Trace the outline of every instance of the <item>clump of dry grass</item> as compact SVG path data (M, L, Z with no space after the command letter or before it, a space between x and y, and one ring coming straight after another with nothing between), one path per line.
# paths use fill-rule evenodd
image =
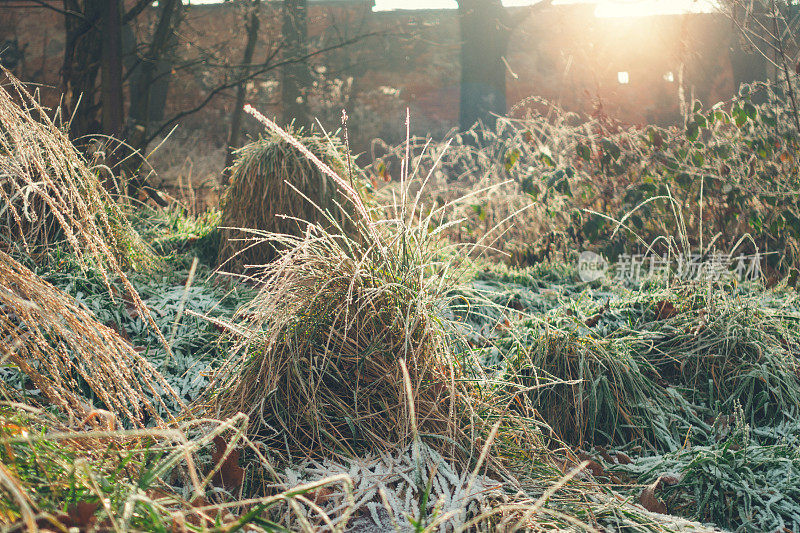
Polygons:
M101 402L104 408L113 410L129 424L142 427L148 418L161 420L159 412L170 413L160 397L168 395L181 406L181 401L164 379L153 367L112 329L98 322L85 308L4 253L0 251L0 361L8 360L25 373L51 404L60 407L72 418L85 418L92 410L89 394ZM151 399L160 403L161 410L151 403Z
M358 448L387 449L409 442L412 435L411 418L399 361L407 361L420 431L453 438L455 431L456 396L451 386L458 375L457 367L442 354L448 354L447 333L433 313L436 303L421 281L420 269L394 256L391 270L377 270L374 263L382 253L396 255L398 250L365 249L343 237L329 234L318 226L311 226L307 238L270 235L288 248L280 258L264 268L260 295L240 314L248 333L240 338L234 350L242 365L224 379L216 402L223 417L240 411L250 414L254 430L279 443L286 435L294 446L303 449L347 451L353 454Z
M120 297L111 290L111 280L119 280L126 291L125 295L141 316L145 317L169 354L170 348L124 271L129 268L149 269L157 264L157 259L131 226L122 209L106 191L97 176L48 113L14 76L3 70L9 86L0 89L0 270L0 354L17 365L40 389L49 401L76 416L84 415L90 402L84 394L93 395L131 424L142 425L148 416L158 418L157 408L147 399L173 393L161 376L115 332L97 322L90 313L5 253L26 255L37 261L56 245L65 245L82 268L97 268L113 297Z
M3 70L12 92L0 87L0 220L0 245L7 249L18 246L27 254L35 256L57 243L65 241L83 264L93 263L103 270L117 271L122 266L145 269L151 266L156 259L127 221L119 206L109 195L94 172L89 168L81 155L38 102L12 74Z
M635 352L640 340L631 338L615 339L594 338L548 324L544 326L536 324L514 344L513 355L506 371L508 381L531 387L528 397L535 409L559 436L567 442L580 446L588 442L629 442L633 440L651 438L652 428L643 421L648 421L648 412L663 408L660 396L651 395L656 389L651 378L655 373L650 364Z
M251 143L240 150L232 170L231 184L222 201L224 226L218 262L227 270L241 271L252 265L260 265L271 261L276 255L275 247L280 243L249 232L247 230L301 236L305 222L321 223L330 231L345 231L354 235L352 219L353 210L351 201L332 177L317 166L297 147L278 134ZM344 149L338 141L318 135L305 135L298 138L303 146L338 175L345 175L347 170L343 154Z
M799 318L795 311L789 309L773 310L764 307L762 296L738 295L730 296L721 291L712 292L697 291L682 295L688 304L685 312L664 323L655 340L651 357L663 378L688 386L687 396L693 401L701 401L731 412L739 404L743 409L748 423L756 427L771 422L788 414L800 412L800 362L797 355L800 348L797 325Z
M458 277L458 264L440 260L429 216L420 218L403 207L379 228L365 208L356 190L318 160L318 171L337 183L357 214L352 223L357 233L352 237L327 229L339 223L328 213L322 222L307 222L300 236L265 231L259 235L265 240L277 243L281 252L277 259L259 269L260 294L238 314L232 358L219 377L214 402L218 414L223 417L242 411L251 417L251 431L283 450L316 453L340 452L351 455L364 450L387 450L409 444L415 432L438 436L436 446L460 441L461 417L469 417L467 399L459 385L460 371L451 349L449 324L439 317L449 285ZM299 142L263 117L258 116L289 145ZM405 386L401 365L406 364L409 387Z

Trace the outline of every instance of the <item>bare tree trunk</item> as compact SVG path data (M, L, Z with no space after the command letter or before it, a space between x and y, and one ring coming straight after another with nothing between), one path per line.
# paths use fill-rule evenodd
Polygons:
M122 40L120 0L107 0L104 16L103 32L104 40L102 55L102 83L101 87L102 119L103 132L108 135L117 137L122 133L124 99L122 84Z
M77 14L65 17L65 49L61 75L64 93L65 120L72 119L70 123L70 132L73 140L79 139L88 134L99 132L100 126L97 117L98 106L96 101L97 77L100 68L102 48L102 33L100 27L103 16L105 2L98 0L63 0L64 11Z
M787 25L785 16L781 13L777 4L776 0L772 0L772 14L776 39L775 46L777 46L778 58L780 62L780 66L783 72L789 97L796 128L800 134L800 115L793 85L791 69L789 67L784 41L783 35L779 20L783 20Z
M152 39L139 67L139 71L132 81L130 92L129 122L126 126L126 135L129 146L141 153L146 151L149 137L148 133L152 125L153 111L156 89L161 87L165 92L168 85L168 77L159 83L155 82L160 69L163 69L163 58L171 40L172 33L178 17L181 0L160 0L159 5L159 14ZM127 164L120 170L130 177L128 184L128 195L134 197L142 190L161 207L169 205L156 191L146 183L146 178L140 174L136 165L140 160L136 158L126 158ZM158 105L164 105L166 93L160 95Z
M283 32L284 60L295 61L286 65L282 69L282 100L283 122L288 123L293 120L297 126L310 126L308 103L308 91L311 85L311 77L308 64L304 58L308 56L307 42L308 7L307 0L283 0Z
M230 177L230 169L233 163L234 152L240 143L243 108L245 102L247 82L242 81L237 87L235 104L231 119L231 127L226 152L225 166L221 178L221 185L227 185ZM241 78L246 78L250 71L258 36L260 25L258 14L259 0L253 0L247 28L247 40L243 56Z
M131 91L129 116L140 127L145 129L141 135L136 136L141 139L148 139L147 133L150 127L150 122L154 80L162 57L167 48L178 13L182 0L160 0L160 11L155 31L147 52L142 62L136 84L136 90ZM147 147L140 144L133 147L142 150Z
M503 115L507 112L506 89L506 68L504 58L512 29L507 11L502 5L501 0L458 0L461 37L461 69L460 128L465 131L479 121L488 126L493 126L496 120L494 115Z

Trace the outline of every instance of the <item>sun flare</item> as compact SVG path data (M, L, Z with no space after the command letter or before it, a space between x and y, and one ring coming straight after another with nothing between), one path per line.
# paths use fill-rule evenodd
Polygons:
M714 0L554 0L553 5L580 4L596 4L596 16L603 18L616 18L682 14L687 13L700 13L713 12L716 8ZM458 5L456 0L376 0L373 10L380 11L430 9L457 9ZM534 5L542 0L503 0L503 5L509 7Z
M673 15L689 13L705 13L712 12L716 9L711 0L607 0L598 2L595 13L597 17L604 18L638 17L660 15Z

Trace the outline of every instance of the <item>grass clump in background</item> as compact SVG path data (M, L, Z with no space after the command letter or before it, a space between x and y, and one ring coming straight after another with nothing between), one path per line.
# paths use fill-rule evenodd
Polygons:
M301 235L306 222L323 224L327 231L335 231L355 235L352 204L330 176L321 170L298 148L280 136L274 135L250 143L240 150L231 172L230 185L221 203L223 214L219 262L225 270L241 271L248 266L260 266L276 258L278 242L262 237L266 234ZM349 175L354 187L360 188L360 178L347 166L351 158L337 139L313 134L298 136L301 145L340 176Z
M587 439L596 444L618 444L643 443L669 450L679 447L688 430L692 437L705 438L714 414L731 410L736 401L742 405L750 423L760 425L798 411L800 384L796 355L798 337L795 331L796 311L770 308L763 296L748 290L691 284L669 288L645 285L634 290L595 291L587 286L582 293L573 293L572 298L554 302L543 315L527 319L519 310L532 305L538 315L541 304L531 297L511 301L506 316L519 318L503 328L491 345L482 349L483 364L504 374L506 379L530 387L528 398L563 440L580 445ZM560 384L544 385L555 378Z
M731 412L736 404L742 405L749 424L760 425L780 418L786 413L800 413L800 363L797 356L800 343L797 326L799 318L796 313L769 309L758 295L734 295L719 290L711 292L702 291L694 295L687 295L687 309L673 320L663 323L649 356L665 379L686 387L690 401L704 404L718 412Z
M580 446L586 441L601 443L622 442L652 438L652 431L643 424L661 399L652 395L655 389L652 370L647 361L637 357L636 351L631 348L631 339L599 339L549 327L545 325L528 330L520 342L516 356L512 356L506 368L506 379L530 389L529 398L534 407L563 440Z

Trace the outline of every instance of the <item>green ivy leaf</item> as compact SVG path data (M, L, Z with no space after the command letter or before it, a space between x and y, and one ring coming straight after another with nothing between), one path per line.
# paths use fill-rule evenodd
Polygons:
M591 157L591 151L589 146L579 143L577 146L577 152L579 157L585 161L589 161Z
M737 126L741 128L748 120L748 116L746 112L745 112L743 108L737 105L733 109L733 113L734 121Z
M521 152L519 148L515 148L511 150L506 154L505 163L505 169L508 173L516 164L520 160Z
M620 158L621 154L621 150L618 145L609 140L605 139L602 144L605 152L610 156L612 160L616 160Z
M719 121L726 125L730 124L731 120L730 116L724 111L722 110L716 110L713 114L715 120Z
M709 125L705 117L701 114L695 114L694 117L694 122L701 128L705 128Z
M692 121L687 125L686 136L688 140L693 142L697 140L699 136L699 126L696 121Z
M753 104L749 102L745 102L745 103L742 109L746 116L751 120L755 121L757 117L757 109Z
M541 162L550 167L554 167L556 166L554 160L548 154L542 153L539 158Z

